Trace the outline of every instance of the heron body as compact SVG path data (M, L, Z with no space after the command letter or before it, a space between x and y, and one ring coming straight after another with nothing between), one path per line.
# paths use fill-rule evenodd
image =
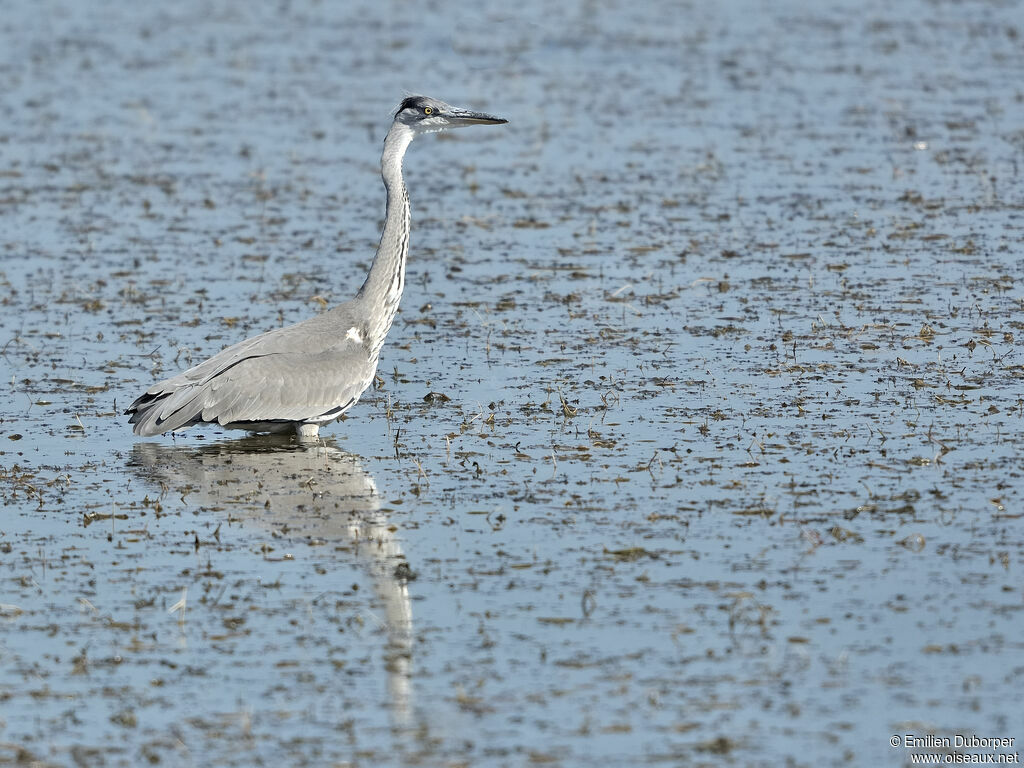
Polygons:
M402 101L384 143L381 166L387 197L385 222L378 249L363 285L353 298L322 314L239 342L183 373L154 385L126 409L136 435L151 436L206 422L256 432L294 432L301 438L316 437L320 426L336 420L354 404L374 379L383 342L393 323L404 288L410 229L409 200L402 173L402 162L408 146L417 135L473 124L502 124L507 120L451 106L433 98L414 96Z

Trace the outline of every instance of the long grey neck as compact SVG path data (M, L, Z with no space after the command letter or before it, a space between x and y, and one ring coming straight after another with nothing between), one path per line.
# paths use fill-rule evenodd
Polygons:
M374 355L378 354L397 312L404 287L406 262L409 248L410 216L409 200L402 173L402 162L406 151L414 136L413 130L396 121L387 134L381 161L382 175L387 192L386 218L378 249L367 277L356 297L366 303L367 338Z

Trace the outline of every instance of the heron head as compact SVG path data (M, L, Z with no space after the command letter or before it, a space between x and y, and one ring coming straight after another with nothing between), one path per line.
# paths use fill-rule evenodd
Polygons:
M503 124L509 121L487 114L453 106L439 100L423 96L409 96L402 101L395 114L395 120L411 128L416 134L428 133L476 124Z

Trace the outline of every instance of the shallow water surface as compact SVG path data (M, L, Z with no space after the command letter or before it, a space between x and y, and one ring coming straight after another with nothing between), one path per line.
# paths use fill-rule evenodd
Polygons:
M55 765L904 765L915 750L889 745L894 733L1024 738L1017 693L1024 680L1022 438L1024 51L1015 3L655 3L522 3L517 8L387 5L182 3L166 8L94 2L15 3L0 19L0 374L0 760ZM180 436L136 441L120 411L146 387L246 336L307 317L352 293L369 267L383 212L379 146L403 88L502 115L510 124L418 139L405 162L413 210L412 250L403 308L383 352L379 384L314 446L196 428Z

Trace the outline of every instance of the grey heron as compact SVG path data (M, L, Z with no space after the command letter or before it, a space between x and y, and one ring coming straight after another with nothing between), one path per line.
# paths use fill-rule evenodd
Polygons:
M402 172L402 162L409 144L417 135L470 125L507 123L503 118L452 106L434 98L413 95L401 101L384 142L380 168L387 194L385 222L379 245L366 279L353 298L325 312L298 323L266 332L228 347L207 360L148 389L125 410L137 435L151 436L205 423L254 432L294 432L301 439L315 439L321 426L333 422L353 406L375 377L381 348L396 315L404 287L410 228L409 200Z

